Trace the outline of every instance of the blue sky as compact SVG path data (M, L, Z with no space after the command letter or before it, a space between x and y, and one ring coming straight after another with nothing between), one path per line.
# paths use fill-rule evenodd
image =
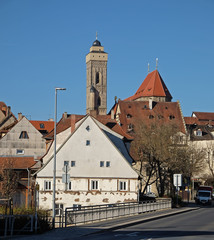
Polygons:
M106 51L109 55L107 80L108 84L107 96L108 100L108 110L113 106L115 96L122 99L126 98L134 94L146 76L148 71L147 64L150 63L150 71L155 70L155 59L159 58L158 69L170 92L173 97L173 101L179 100L184 116L190 116L193 111L214 112L213 104L214 80L213 74L214 62L214 0L208 0L124 0L108 0L104 1L72 0L0 0L0 68L1 96L0 100L11 106L12 111L16 116L20 111L30 120L47 120L54 117L54 87L63 87L68 89L58 93L58 119L65 112L76 114L85 114L86 104L86 70L85 57L96 37L96 30L98 34L98 38Z

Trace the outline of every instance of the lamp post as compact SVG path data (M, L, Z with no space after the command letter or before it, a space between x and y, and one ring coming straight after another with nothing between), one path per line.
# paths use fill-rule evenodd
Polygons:
M52 225L54 229L55 227L55 201L56 185L56 131L57 115L57 91L60 90L66 90L66 88L55 88L55 114L54 131L54 155L53 172L53 205L52 209L53 207L52 220Z

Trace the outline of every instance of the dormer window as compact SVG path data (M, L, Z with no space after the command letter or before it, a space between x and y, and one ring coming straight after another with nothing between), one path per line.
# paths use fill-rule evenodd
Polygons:
M40 123L40 128L45 128L44 123Z
M199 129L195 131L195 135L201 137L202 135L202 131L203 130Z
M26 131L22 131L19 137L19 139L29 139L28 135Z
M154 116L153 115L149 115L149 119L154 119Z
M131 114L127 114L126 116L127 118L131 118L133 116Z
M132 131L134 127L134 125L130 123L129 125L128 123L128 131Z

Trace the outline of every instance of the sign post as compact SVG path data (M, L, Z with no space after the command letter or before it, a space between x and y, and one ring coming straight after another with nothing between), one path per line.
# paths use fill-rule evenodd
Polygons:
M177 206L178 204L178 191L180 186L181 188L182 184L182 174L173 174L173 183L176 188L177 192Z

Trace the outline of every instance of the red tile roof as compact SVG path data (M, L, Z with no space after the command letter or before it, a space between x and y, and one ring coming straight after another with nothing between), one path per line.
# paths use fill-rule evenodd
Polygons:
M193 112L192 115L192 117L184 117L185 123L188 125L192 125L194 124L204 126L202 125L207 125L214 126L214 113L202 112Z
M0 168L4 167L7 168L7 166L11 166L14 169L24 169L31 168L35 163L36 165L36 160L35 162L34 157L0 157Z
M150 111L149 106L149 102L147 101L120 101L119 100L118 105L120 112L119 117L121 125L124 131L127 132L129 124L135 124L137 120L138 121L142 121L147 124L156 122L161 124L162 123L172 123L176 124L179 128L181 132L186 133L186 130L182 114L180 107L179 102L153 102L153 107Z
M192 117L194 114L199 121L203 120L207 121L211 120L214 121L214 113L212 112L193 112Z
M53 130L54 128L54 121L41 121L31 120L29 121L37 130L41 131L45 131L49 132ZM42 123L44 127L40 127L42 126Z
M117 123L115 119L111 119L111 116L109 115L95 115L97 116L92 116L100 122L114 131L119 134L125 137L126 139L131 140L133 139L130 135L123 131L123 130ZM74 115L68 115L68 117L66 118L62 117L60 121L57 124L57 130L56 132L57 134L64 131L70 127L72 128L71 131L75 130L74 129L74 126L72 126L86 116L84 115L76 115L72 114ZM45 136L46 139L53 139L54 134L54 130L53 129L50 133Z
M126 133L123 129L117 122L115 119L111 119L111 116L109 115L97 115L95 118L100 122L106 126L111 129L115 132L121 135L127 139L129 140L133 140L133 137Z
M60 133L64 131L70 127L71 127L72 122L73 120L73 116L75 116L75 123L77 122L85 116L83 115L72 115L68 114L66 118L63 116L57 124L56 129L56 134ZM45 136L46 139L53 139L54 135L54 127L51 132L50 132L46 135Z
M165 97L171 100L172 98L172 97L164 82L162 78L157 70L152 71L154 72L149 73L143 82L134 95L124 100L135 100L141 97Z

